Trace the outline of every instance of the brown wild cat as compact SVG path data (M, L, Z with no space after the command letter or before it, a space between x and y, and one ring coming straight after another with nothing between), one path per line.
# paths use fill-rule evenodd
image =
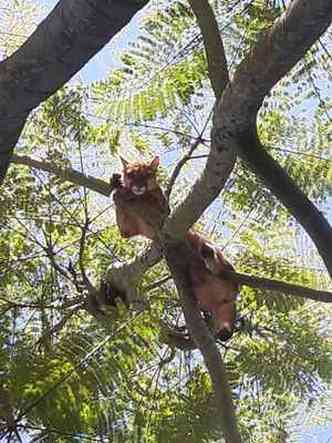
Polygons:
M236 314L235 304L236 296L239 291L239 285L229 280L222 279L219 275L222 270L234 270L233 266L224 258L221 249L217 246L211 243L200 234L191 229L186 233L186 238L194 253L190 260L189 271L192 284L192 291L202 309L214 313L216 336L224 341L230 338L233 333ZM117 189L114 195L114 200L116 207L116 219L121 235L127 238L139 235L152 239L156 236L153 224L147 223L143 216L153 212L165 214L165 210L168 206L164 195L156 179L156 173L159 163L159 158L155 157L150 164L138 163L130 163L122 158L123 172L121 181L117 178L115 185ZM142 216L130 210L130 204L133 200L144 207Z
M118 178L115 186L117 189L113 197L116 208L116 220L122 237L129 238L137 235L141 235L150 239L153 239L155 235L155 229L142 217L130 209L130 203L139 203L147 213L145 218L152 217L155 213L160 220L160 215L164 215L169 212L168 205L163 193L156 179L156 173L159 163L159 158L155 157L150 164L136 163L128 163L125 159L121 158L123 166L123 172L121 182Z
M223 279L219 276L221 271L234 271L233 267L224 257L220 248L216 245L211 243L201 235L191 229L187 233L186 237L193 249L198 252L197 256L192 259L190 267L190 272L193 292L200 306L214 314L216 335L222 341L228 340L232 336L236 317L236 308L235 303L236 297L239 292L239 285L235 282Z

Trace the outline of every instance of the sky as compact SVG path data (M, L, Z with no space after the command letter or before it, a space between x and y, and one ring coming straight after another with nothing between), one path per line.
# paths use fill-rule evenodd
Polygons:
M112 40L110 44L106 45L104 49L91 59L78 75L78 78L87 83L104 78L108 71L113 67L119 66L119 51L124 48L130 39L134 39L137 34L137 23L139 20L139 13L132 21L127 28ZM332 425L328 427L323 428L315 427L311 429L303 429L303 433L299 432L299 443L332 443ZM57 4L58 0L36 0L44 8L43 17L46 17L53 8Z
M332 426L324 428L320 428L318 427L310 430L305 430L303 435L300 438L300 443L332 443Z

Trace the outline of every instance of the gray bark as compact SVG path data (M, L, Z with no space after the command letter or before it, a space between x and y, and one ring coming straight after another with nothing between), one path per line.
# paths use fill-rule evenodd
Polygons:
M209 372L213 388L220 424L226 443L241 443L241 437L238 428L233 400L226 369L214 339L208 329L201 315L192 292L192 285L188 270L190 263L190 258L191 253L187 244L181 241L176 242L165 240L163 247L167 263L170 269L180 296L180 300L189 332L195 344L202 354L205 364Z
M311 237L331 276L332 276L332 229L323 215L308 198L280 165L263 149L257 136L256 125L257 114L264 98L278 81L291 70L294 65L303 57L306 52L326 30L332 21L332 2L328 0L317 0L313 1L299 0L294 0L289 5L286 11L275 23L269 32L265 34L237 69L233 79L229 84L219 102L215 116L213 133L221 148L232 144L240 157L244 160L255 174L263 179L266 185L272 192L285 206Z
M148 1L122 0L60 0L54 9L20 48L7 59L0 63L0 184L3 182L13 151L30 111L41 103L62 86L76 73L110 40L128 23L135 13L145 5Z
M328 0L307 1L303 0L292 0L285 13L275 22L270 31L264 34L240 65L222 95L215 110L211 138L211 148L205 169L188 196L176 209L171 220L167 224L167 230L177 232L178 238L194 223L222 190L233 168L237 154L245 161L255 174L262 178L269 189L286 207L311 237L331 276L332 272L332 229L323 215L308 198L280 165L263 149L257 136L256 125L257 114L264 98L275 84L303 57L306 52L326 30L332 20L332 2ZM205 37L206 50L212 60L216 45L210 45ZM206 17L198 22L201 26L206 21ZM215 66L210 75L215 76ZM191 0L193 7L197 0ZM196 16L201 11L197 7Z

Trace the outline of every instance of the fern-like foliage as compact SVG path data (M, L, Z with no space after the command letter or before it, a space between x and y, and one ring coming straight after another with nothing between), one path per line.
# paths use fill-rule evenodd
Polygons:
M189 7L184 2L178 1L160 10L152 12L143 25L142 33L138 38L135 43L131 43L121 58L123 67L111 73L109 80L94 86L94 93L97 101L101 102L100 110L113 119L124 120L131 118L139 121L143 119L152 119L164 114L165 110L175 106L178 101L184 103L188 100L190 95L199 85L206 74L203 54L194 54L191 58L178 63L174 63L174 54L178 53L189 31L193 26L194 20Z

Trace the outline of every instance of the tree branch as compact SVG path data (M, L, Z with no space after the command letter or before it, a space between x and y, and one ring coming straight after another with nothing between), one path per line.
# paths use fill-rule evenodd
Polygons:
M285 206L302 226L311 238L324 262L331 277L332 277L332 229L322 212L315 206L287 173L264 149L260 144L256 134L243 135L243 144L239 145L239 155L249 166L255 174L263 179L266 185L271 191ZM249 142L252 138L252 143Z
M76 73L113 37L128 23L135 13L146 4L147 0L138 1L130 0L60 0L55 8L21 47L6 60L0 63L0 184L3 182L13 150L22 130L29 112L61 87Z
M294 284L290 284L282 281L259 277L249 275L236 272L228 271L223 271L219 273L221 277L226 279L235 281L243 285L259 289L264 289L276 291L281 292L287 295L293 295L305 298L328 303L332 303L332 292L325 291L321 290L317 290Z
M68 181L77 185L85 187L93 191L105 196L109 196L111 192L111 188L110 184L102 180L82 173L69 167L64 169L57 166L47 161L34 159L30 157L26 156L20 156L13 153L11 161L16 164L21 165L27 166L31 168L35 168L39 170L45 171L55 175L64 181Z
M241 439L237 426L235 410L224 364L213 337L208 329L201 316L195 299L192 293L191 277L187 274L191 261L187 259L191 254L187 245L183 242L170 243L166 241L163 245L166 260L176 284L188 329L192 338L202 355L211 379L215 396L218 415L226 443L240 443ZM231 172L235 163L235 154L231 151L225 151L223 158L219 160L217 165L219 170L217 175L205 174L195 184L190 194L184 203L178 207L170 222L166 223L166 232L173 237L179 238L200 216L203 211L218 194ZM205 46L210 80L217 100L229 81L227 65L224 49L214 14L208 2L199 0L188 0L195 14L202 33ZM214 157L214 153L217 149L216 144L212 142L210 158ZM183 340L183 346L191 345L188 341ZM214 165L208 160L207 168ZM177 168L182 168L180 163ZM176 178L176 169L174 174Z
M207 208L220 193L233 169L236 159L235 151L226 147L221 146L217 138L212 135L212 139L210 153L206 166L201 176L194 184L191 191L187 197L174 211L171 218L166 224L166 231L170 233L174 238L183 238L184 233L196 222ZM229 82L229 78L226 58L223 43L214 14L207 0L188 0L191 6L198 22L203 38L208 64L208 71L215 97L219 99L222 91L224 90Z
M216 98L219 99L223 90L224 90L229 81L229 77L224 47L215 16L211 7L208 1L196 0L189 0L189 3L194 13L202 34L207 58L209 76Z
M332 19L332 5L330 0L316 0L312 2L304 0L292 0L285 11L275 22L271 29L260 38L256 45L238 67L228 89L233 89L233 94L228 91L229 104L231 96L240 98L232 106L232 112L236 111L241 123L238 125L243 129L250 126L255 122L257 113L265 97L276 83L289 72L308 50L327 29Z
M185 200L179 205L166 225L168 233L180 239L189 227L200 217L203 212L220 193L223 188L235 162L236 154L246 161L255 174L261 177L272 192L283 203L311 237L329 272L332 277L332 229L322 214L281 167L262 147L257 136L256 125L257 113L267 93L303 56L308 49L328 27L332 16L332 3L328 0L320 0L313 2L302 0L293 0L284 14L259 41L256 46L239 66L233 78L227 85L215 110L211 135L211 150L203 173L193 186L192 190ZM208 4L206 0L201 7L196 0L191 0L200 25L207 26L207 21L203 16ZM213 54L215 49L214 43L210 49L211 40L204 38L207 54ZM202 27L201 31L204 36L211 32ZM214 70L208 74L213 78L215 74Z
M137 286L138 282L142 275L151 267L158 263L162 257L160 246L155 242L141 254L131 261L110 266L106 272L105 278L110 285L115 287L126 294L127 302L130 303L137 303L141 306L144 300L139 293L138 295Z
M256 128L257 113L266 95L277 82L299 61L310 47L328 27L332 17L332 3L328 0L319 0L312 2L301 0L294 0L289 5L286 12L277 20L269 32L264 35L238 68L232 80L224 92L215 113L213 134L220 146L233 148L256 175L260 176L272 192L287 208L307 232L315 244L332 277L332 229L322 214L300 189L281 166L263 149L258 138Z
M187 154L184 155L182 159L178 162L171 175L165 194L167 201L169 201L171 192L178 177L184 165L190 160L193 153L200 144L201 140L202 132L199 137L195 139L195 140L191 145L189 149Z
M178 291L180 296L180 300L188 328L192 338L202 354L206 366L209 372L211 379L216 400L218 414L220 419L220 423L225 439L226 443L241 443L241 438L237 428L237 424L234 405L225 367L215 341L203 320L201 316L195 299L191 291L191 280L188 271L191 253L190 249L185 242L180 242L166 241L164 246L165 250L165 258L172 274Z

